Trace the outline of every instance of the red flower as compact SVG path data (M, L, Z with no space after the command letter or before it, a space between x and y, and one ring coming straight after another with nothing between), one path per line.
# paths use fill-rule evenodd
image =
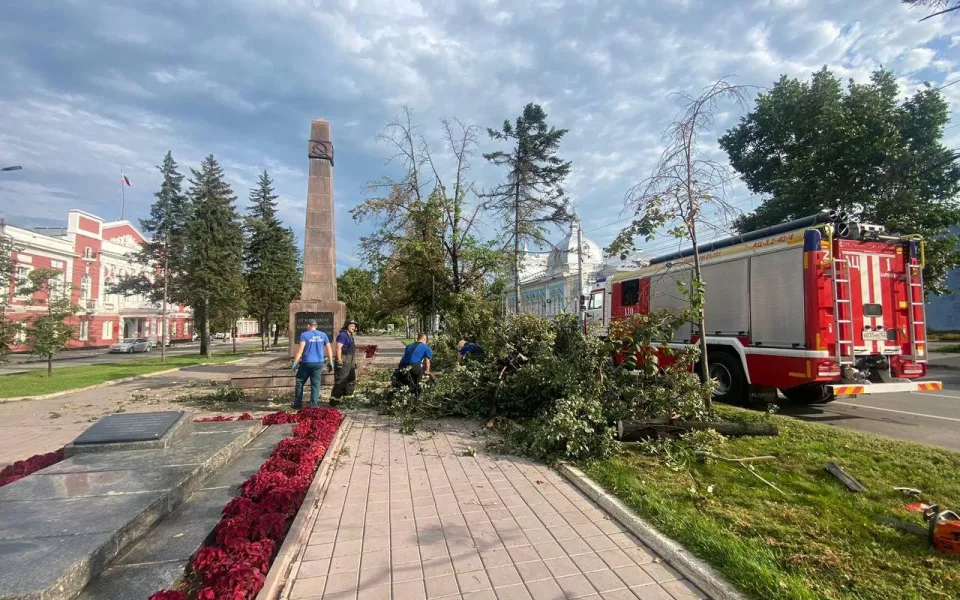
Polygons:
M215 545L201 549L190 563L190 569L196 573L202 585L195 596L196 600L249 600L255 597L262 587L277 548L285 537L291 522L302 504L317 467L342 421L342 414L333 409L309 408L294 414L279 412L264 416L261 421L265 425L296 423L292 437L282 440L257 472L240 486L240 494L223 508L223 516L215 531ZM186 600L187 596L158 596L169 592L158 592L152 600ZM237 420L251 420L250 414L244 413ZM226 417L213 417L205 420L230 420Z
M157 592L150 596L148 600L189 600L188 596L183 591L166 590L164 591Z

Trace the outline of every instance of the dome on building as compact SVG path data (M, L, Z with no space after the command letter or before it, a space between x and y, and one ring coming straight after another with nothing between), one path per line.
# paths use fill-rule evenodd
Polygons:
M577 240L579 227L579 223L575 222L571 225L570 232L556 244L554 249L550 252L547 261L547 270L575 270L578 265ZM581 234L581 249L584 271L590 270L599 266L603 263L603 251L599 245Z

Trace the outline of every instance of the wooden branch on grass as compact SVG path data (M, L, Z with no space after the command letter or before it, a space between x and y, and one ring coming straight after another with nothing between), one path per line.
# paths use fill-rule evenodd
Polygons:
M686 421L662 419L641 421L622 421L618 423L618 438L622 441L638 441L646 438L651 430L663 431L687 431L712 429L725 436L778 436L778 427L771 423L702 422L698 421Z

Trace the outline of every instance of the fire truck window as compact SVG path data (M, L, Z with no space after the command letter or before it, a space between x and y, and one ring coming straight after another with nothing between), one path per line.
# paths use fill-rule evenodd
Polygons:
M881 317L883 313L881 304L875 304L871 303L869 304L865 304L863 312L864 316L869 317Z
M639 296L640 280L638 279L623 281L621 288L621 306L630 306L637 305L639 301Z
M604 305L604 292L596 292L591 295L589 309L602 309Z

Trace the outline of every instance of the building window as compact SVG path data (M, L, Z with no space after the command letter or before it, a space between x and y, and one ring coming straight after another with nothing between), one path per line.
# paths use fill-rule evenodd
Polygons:
M66 281L64 273L61 271L54 277L49 280L49 294L51 300L58 300L64 297L66 289Z
M102 334L102 339L107 340L113 340L114 321L108 321L103 323Z
M24 327L21 326L17 328L14 340L16 345L23 345L26 341L26 332Z
M90 259L94 258L94 252L92 248L87 246L84 250L84 258L86 259Z
M84 300L89 300L91 297L91 280L88 275L84 275L81 280L81 298Z
M15 296L21 300L29 300L32 295L20 293L21 289L25 286L29 285L29 281L28 276L31 270L31 267L19 265L16 267L15 292Z
M87 341L89 338L89 321L84 320L80 322L79 335L79 339L82 341Z

